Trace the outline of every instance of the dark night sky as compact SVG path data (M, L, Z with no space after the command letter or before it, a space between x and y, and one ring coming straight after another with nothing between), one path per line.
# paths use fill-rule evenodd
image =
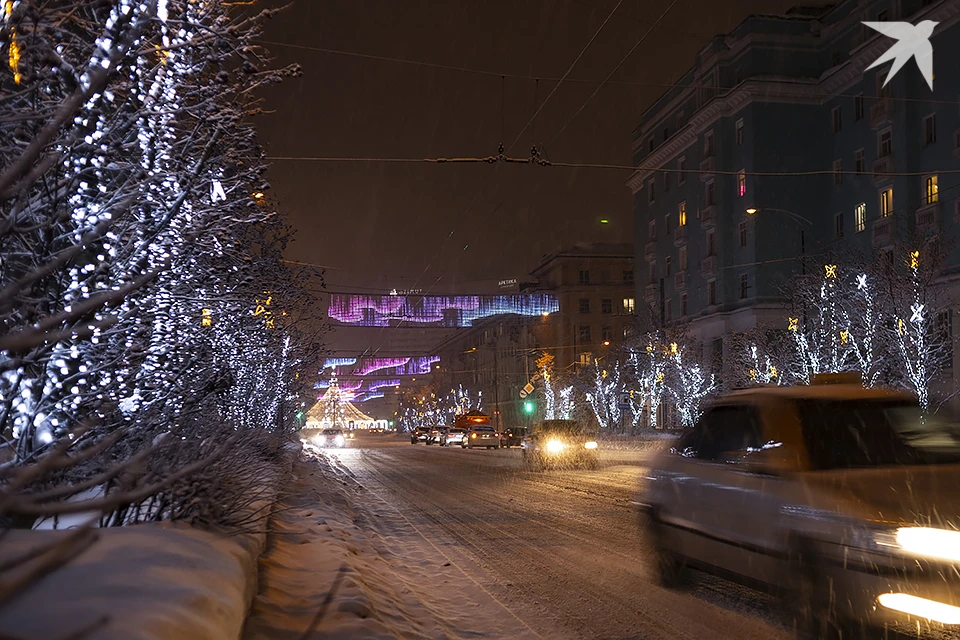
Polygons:
M579 241L633 241L628 172L511 165L449 165L276 161L269 174L274 196L299 232L287 258L337 267L328 271L327 281L333 288L412 288L476 291L480 280L523 276L549 251ZM499 142L510 144L534 113L534 81L507 78L504 84L504 134L501 130L501 78L334 54L272 44L267 46L278 64L300 63L304 74L265 92L265 108L274 111L255 122L270 156L422 157L495 155ZM618 0L296 0L267 26L264 40L522 75L560 78ZM612 78L645 83L672 83L692 64L695 54L713 35L728 31L750 13L779 13L796 2L748 0L680 0ZM661 86L605 85L546 152L553 161L630 164L631 134L643 109L665 90ZM665 9L670 0L625 0L572 71L570 78L603 80ZM526 157L533 142L547 144L597 85L565 81L509 155ZM540 81L537 98L542 102L555 83Z

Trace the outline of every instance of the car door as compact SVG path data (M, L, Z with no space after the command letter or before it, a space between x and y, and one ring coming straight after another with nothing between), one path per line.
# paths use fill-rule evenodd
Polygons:
M702 521L713 557L707 559L710 564L755 580L772 582L780 569L778 536L780 505L780 478L758 463L767 445L760 414L750 402L721 406L712 417L711 428L702 441L698 452L700 504Z

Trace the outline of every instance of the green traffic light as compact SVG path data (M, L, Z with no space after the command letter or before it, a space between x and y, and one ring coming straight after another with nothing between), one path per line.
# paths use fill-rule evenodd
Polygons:
M524 409L525 413L529 414L533 413L535 408L533 402L527 401L524 405Z

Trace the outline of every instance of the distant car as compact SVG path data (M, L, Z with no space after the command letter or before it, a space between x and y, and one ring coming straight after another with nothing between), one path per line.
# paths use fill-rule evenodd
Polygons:
M348 440L354 440L356 436L355 432L351 429L352 430L347 431L344 437Z
M522 443L522 455L524 464L528 467L541 470L550 467L558 467L571 468L575 467L595 469L599 467L598 445L595 433L586 429L578 420L547 420L536 425Z
M441 447L442 446L462 445L466 435L466 430L461 428L449 428L440 442Z
M430 427L416 427L411 433L411 444L416 444L420 442L426 442L428 435L429 435Z
M515 446L522 446L522 443L527 434L528 430L526 427L512 427L514 428L509 428L502 432L501 437L501 447L508 448Z
M482 425L478 425L471 428L466 434L461 443L462 448L475 448L500 449L500 436L492 426Z
M749 583L762 585L784 595L785 608L805 638L833 636L883 638L882 627L898 622L919 633L921 627L960 624L960 430L922 411L916 400L908 395L864 388L858 383L748 389L730 393L712 405L693 428L653 458L637 504L656 559L654 567L661 582L669 586L681 582L690 568L700 568Z
M429 429L427 438L425 444L429 445L434 444L441 444L442 439L446 432L446 427L440 426L434 426Z
M322 430L320 434L314 440L318 446L340 448L344 447L346 443L346 439L341 428L328 428Z

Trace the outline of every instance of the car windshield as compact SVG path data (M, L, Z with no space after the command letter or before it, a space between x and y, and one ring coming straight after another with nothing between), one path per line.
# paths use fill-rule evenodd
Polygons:
M555 420L544 422L541 426L541 430L545 432L552 433L570 435L582 435L588 433L580 422L572 420Z
M322 433L324 435L339 435L343 432L339 429L324 429Z
M492 427L488 427L482 426L484 427L474 427L474 429L473 430L477 432L490 433L494 432L494 429Z
M459 429L451 429L447 432L452 435L455 434L463 434L465 430Z
M812 468L819 470L960 463L960 430L947 424L935 416L923 416L919 405L908 401L860 399L856 400L805 400L797 402L805 442L810 455Z

